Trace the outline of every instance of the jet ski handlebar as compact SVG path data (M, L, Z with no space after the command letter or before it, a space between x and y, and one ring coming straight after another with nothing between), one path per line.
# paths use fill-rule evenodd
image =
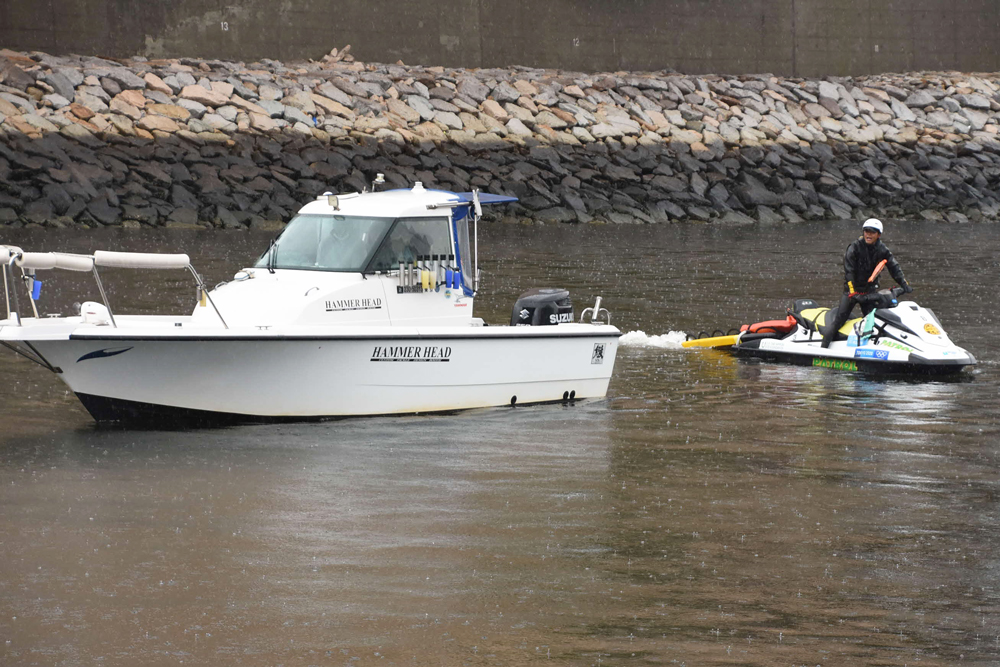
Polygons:
M855 299L858 303L867 304L874 304L879 308L883 308L890 307L896 304L899 296L905 292L905 288L900 287L889 289L884 289L874 292L857 295Z

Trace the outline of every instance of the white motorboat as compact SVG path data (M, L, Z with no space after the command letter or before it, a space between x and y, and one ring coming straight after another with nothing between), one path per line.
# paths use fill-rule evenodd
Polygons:
M620 333L598 301L576 320L567 291L554 289L529 290L515 304L510 325L489 326L472 313L479 281L477 227L482 204L514 202L514 198L424 189L419 183L413 189L322 196L304 206L253 266L240 270L232 280L208 290L186 255L97 251L90 255L27 251L0 245L8 318L0 322L0 343L59 375L98 422L209 423L417 413L605 397L613 369ZM131 315L112 312L98 270L105 267L189 270L199 295L192 313L180 315ZM100 299L84 302L79 315L38 315L37 272L54 269L92 272Z

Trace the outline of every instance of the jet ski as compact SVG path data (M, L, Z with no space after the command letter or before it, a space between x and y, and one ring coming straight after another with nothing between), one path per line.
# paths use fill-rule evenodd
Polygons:
M709 347L728 350L741 357L754 357L839 370L887 374L945 375L956 373L977 362L972 354L953 343L933 311L910 301L898 301L902 288L885 289L858 297L858 303L875 307L867 316L848 320L839 330L828 348L820 347L828 324L835 321L838 310L821 307L812 299L797 299L788 310L785 320L773 320L742 326L739 330L693 339L682 344L686 347Z

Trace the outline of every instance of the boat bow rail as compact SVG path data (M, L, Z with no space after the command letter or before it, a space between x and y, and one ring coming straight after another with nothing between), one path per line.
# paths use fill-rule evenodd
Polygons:
M27 252L16 246L0 246L0 261L3 265L5 298L7 309L7 320L22 326L21 316L14 272L16 266L21 272L20 280L25 285L34 316L39 318L35 302L39 297L35 279L36 271L57 269L81 272L92 272L112 326L118 328L97 267L133 269L144 269L169 270L186 269L192 274L198 290L199 301L204 300L211 304L224 328L229 328L207 290L201 276L193 267L187 254L143 253L98 250L92 255L52 252Z

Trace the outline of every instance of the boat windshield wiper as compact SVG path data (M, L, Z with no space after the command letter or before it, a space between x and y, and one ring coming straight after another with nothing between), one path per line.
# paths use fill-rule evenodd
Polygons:
M276 260L277 244L277 238L272 240L271 245L268 250L268 258L267 269L271 274L275 273Z

